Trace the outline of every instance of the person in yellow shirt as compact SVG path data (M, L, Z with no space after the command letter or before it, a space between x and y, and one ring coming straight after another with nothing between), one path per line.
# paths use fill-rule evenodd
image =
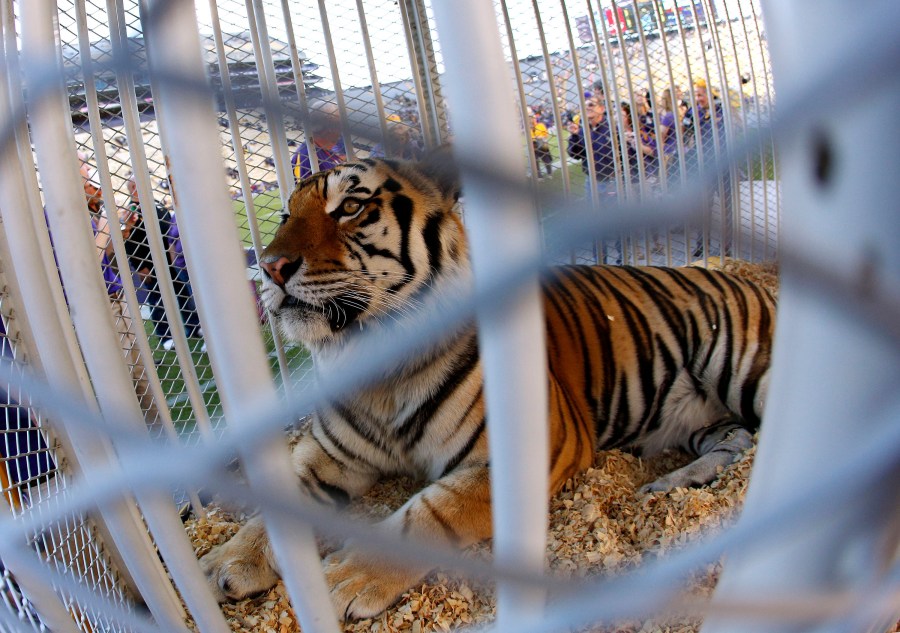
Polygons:
M550 134L545 124L537 121L533 112L530 107L527 111L529 119L530 133L536 161L543 164L548 177L552 175L552 161L553 159L549 144L549 140ZM540 168L539 168L538 178L541 179Z

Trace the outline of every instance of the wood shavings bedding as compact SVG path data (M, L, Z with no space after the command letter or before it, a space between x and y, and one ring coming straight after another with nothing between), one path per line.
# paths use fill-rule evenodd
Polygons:
M619 573L637 567L643 561L662 556L734 522L742 505L756 448L749 449L740 460L724 469L720 477L709 486L696 489L677 489L668 494L638 495L638 487L690 461L686 455L671 451L647 460L619 450L599 451L593 467L569 481L550 501L550 527L546 553L549 572L567 577L584 577ZM374 633L447 631L457 627L491 621L496 613L492 586L453 577L438 571L403 595L399 602L377 618L344 624L345 633ZM264 633L287 633L300 630L281 582L262 597L222 606L231 630ZM418 483L406 480L392 480L378 486L352 507L353 513L376 520L398 507L417 489ZM186 528L199 556L236 533L239 523L226 512L214 509L207 518L188 521ZM669 633L692 633L699 630L699 619L675 616L665 620L624 622L589 630L599 633L659 631ZM716 267L748 277L777 295L777 270L774 264L753 264L729 260ZM684 581L684 590L699 598L711 596L720 570L717 564L697 570ZM472 556L489 556L489 543L469 548Z

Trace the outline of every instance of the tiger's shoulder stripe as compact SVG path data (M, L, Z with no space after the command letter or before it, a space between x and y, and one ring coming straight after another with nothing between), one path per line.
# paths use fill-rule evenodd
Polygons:
M410 253L410 232L413 226L412 216L413 212L413 201L407 196L397 193L390 202L391 209L400 229L399 260L401 264L409 275L414 275L416 271L416 266Z
M370 425L367 420L363 421L352 411L347 407L339 403L331 403L330 407L338 417L341 420L346 424L346 428L351 429L355 435L363 440L382 454L390 454L390 448L385 439L375 432L375 428Z
M567 339L576 341L581 358L588 359L595 355L599 356L598 362L586 362L584 367L585 377L582 392L592 411L597 411L597 403L595 395L595 380L593 367L598 363L602 366L613 367L613 354L609 337L601 334L608 327L605 312L596 295L585 293L575 294L574 290L581 285L576 269L561 267L549 270L544 285L544 297L549 313L547 335L549 340L553 345L550 350L563 348L563 335ZM603 377L605 384L602 391L610 394L614 375L608 371ZM590 310L583 310L580 304L582 300L590 303ZM608 401L602 410L608 411ZM586 313L587 323L583 317Z
M486 430L486 421L484 415L481 415L479 421L474 427L463 445L448 461L442 470L441 477L445 476L457 468L472 452L475 446L484 435ZM472 412L479 403L483 402L483 391L480 389L470 404L460 422L460 430L464 425L464 421L468 419Z
M722 349L722 354L714 371L719 375L715 391L722 402L727 402L728 396L728 390L731 385L734 375L735 342L739 342L740 337L734 337L734 326L731 310L723 309L720 314L724 325L717 329L715 339L712 347L718 346Z
M654 305L658 311L657 316L662 319L671 338L677 341L683 341L685 325L682 312L675 304L675 291L668 287L656 273L656 271L637 268L632 268L629 272L634 280L648 297L652 297Z
M479 366L479 358L477 347L473 341L455 358L450 361L450 366L444 374L443 379L432 395L423 402L417 409L395 432L396 437L402 439L406 448L411 449L421 440L431 417L452 397L454 393Z

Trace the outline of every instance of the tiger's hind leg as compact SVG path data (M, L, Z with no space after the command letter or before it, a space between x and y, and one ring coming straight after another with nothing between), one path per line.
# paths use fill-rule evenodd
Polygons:
M677 487L701 486L711 482L720 474L721 470L738 459L753 443L751 434L734 416L729 416L711 425L705 426L690 435L684 447L697 456L694 461L640 488L639 493L667 492Z

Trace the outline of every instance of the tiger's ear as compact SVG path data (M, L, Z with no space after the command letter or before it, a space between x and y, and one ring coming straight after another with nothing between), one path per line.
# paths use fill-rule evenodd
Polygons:
M455 201L459 198L461 185L459 170L453 154L451 145L445 144L428 151L419 162L419 170L439 187L442 195Z

